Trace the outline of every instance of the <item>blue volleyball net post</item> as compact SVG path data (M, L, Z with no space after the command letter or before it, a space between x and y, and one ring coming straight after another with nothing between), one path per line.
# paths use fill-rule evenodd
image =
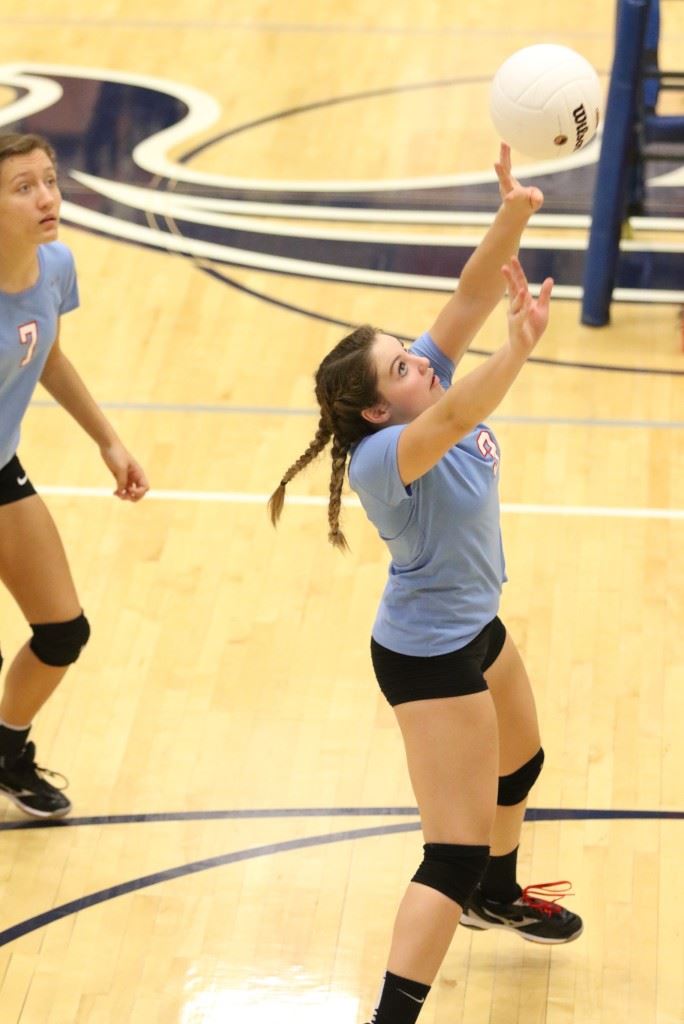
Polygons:
M581 322L589 326L603 326L609 322L610 305L618 268L620 239L623 225L629 214L643 212L645 185L644 163L650 158L665 160L681 159L682 151L674 152L667 149L667 144L684 142L684 117L656 115L657 98L661 88L684 89L684 74L677 72L662 73L658 66L658 43L660 27L659 0L618 0L614 58L604 118L604 129L593 201L592 218L585 266Z

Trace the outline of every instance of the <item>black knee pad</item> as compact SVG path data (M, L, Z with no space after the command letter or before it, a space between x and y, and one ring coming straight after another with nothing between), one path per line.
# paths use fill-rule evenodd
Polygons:
M512 774L499 777L497 804L503 806L514 806L525 799L541 771L544 760L544 751L541 749L525 764Z
M77 618L65 622L36 624L31 624L33 636L29 644L30 648L39 660L50 666L57 667L64 667L76 661L90 636L90 626L82 612Z
M485 870L489 857L489 847L464 845L426 843L424 847L424 859L413 877L412 881L428 886L438 891L462 907L466 906L472 893Z

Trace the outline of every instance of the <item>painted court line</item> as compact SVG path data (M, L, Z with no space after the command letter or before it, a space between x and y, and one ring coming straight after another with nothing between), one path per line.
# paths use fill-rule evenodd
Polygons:
M501 506L502 513L509 514L576 517L684 520L684 509L666 508L556 505L504 502ZM146 500L227 504L266 505L270 495L244 492L154 489L146 496ZM112 497L112 490L108 488L38 485L37 490L45 496L88 498ZM328 497L311 495L287 495L288 506L304 506L327 507ZM361 508L360 500L350 497L342 500L346 508Z
M162 824L173 822L236 820L360 817L418 817L418 809L414 806L351 806L347 807L309 807L241 808L218 810L173 811L103 815L77 816L55 819L21 819L0 822L0 832L72 828L89 826L138 825ZM525 821L596 820L684 820L684 810L555 808L528 808L525 812Z
M419 820L402 823L393 823L296 838L233 851L224 854L170 867L147 875L126 880L108 888L84 895L19 922L0 931L0 947L60 920L116 898L202 872L249 860L342 842L384 837L390 835L417 831L421 828ZM680 812L562 809L542 808L526 812L526 819L543 821L564 820L590 820L594 818L626 819L681 819L684 815ZM379 809L381 814L409 811L413 813L413 808ZM292 809L280 811L256 812L256 816L276 814L290 815ZM27 827L57 826L57 822L30 822ZM313 810L328 817L335 809ZM361 813L374 813L373 809L359 809ZM86 818L82 821L72 821L74 825L89 822ZM170 820L178 820L175 816L161 816ZM348 813L351 809L344 809L343 813ZM231 816L236 812L226 812Z
M104 401L98 403L102 409L191 414L205 413L215 415L253 415L318 418L319 412L313 407L291 407L197 403L170 403L135 401ZM495 414L488 418L488 422L494 424L586 426L593 427L684 430L684 420L652 420L607 418L545 416ZM61 410L59 403L50 399L33 399L31 407L55 410Z

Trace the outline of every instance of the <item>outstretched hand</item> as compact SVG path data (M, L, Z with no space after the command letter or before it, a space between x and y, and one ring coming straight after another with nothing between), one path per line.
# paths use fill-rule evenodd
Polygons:
M508 263L501 268L507 283L509 339L511 346L525 355L529 355L546 329L548 323L550 298L554 282L552 278L546 278L543 283L537 300L532 298L524 271L517 257L511 257Z
M544 198L542 191L535 186L522 186L512 174L510 147L505 143L501 143L499 161L494 165L498 178L501 198L504 205L519 210L528 217L539 210L543 204Z

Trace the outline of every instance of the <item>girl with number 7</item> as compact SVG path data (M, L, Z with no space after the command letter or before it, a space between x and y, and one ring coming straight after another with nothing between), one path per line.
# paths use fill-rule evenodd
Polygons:
M47 507L36 492L16 453L23 416L39 381L98 445L102 458L117 482L115 493L120 499L137 502L149 489L144 472L123 445L61 347L59 336L60 317L79 305L74 259L68 247L57 241L61 200L54 149L39 135L10 133L0 136L0 577L30 624L32 635L8 667L0 705L0 791L26 813L37 818L57 818L68 814L72 806L62 787L53 784L56 774L35 764L35 744L27 738L33 721L89 638L90 627L81 607L59 534Z

